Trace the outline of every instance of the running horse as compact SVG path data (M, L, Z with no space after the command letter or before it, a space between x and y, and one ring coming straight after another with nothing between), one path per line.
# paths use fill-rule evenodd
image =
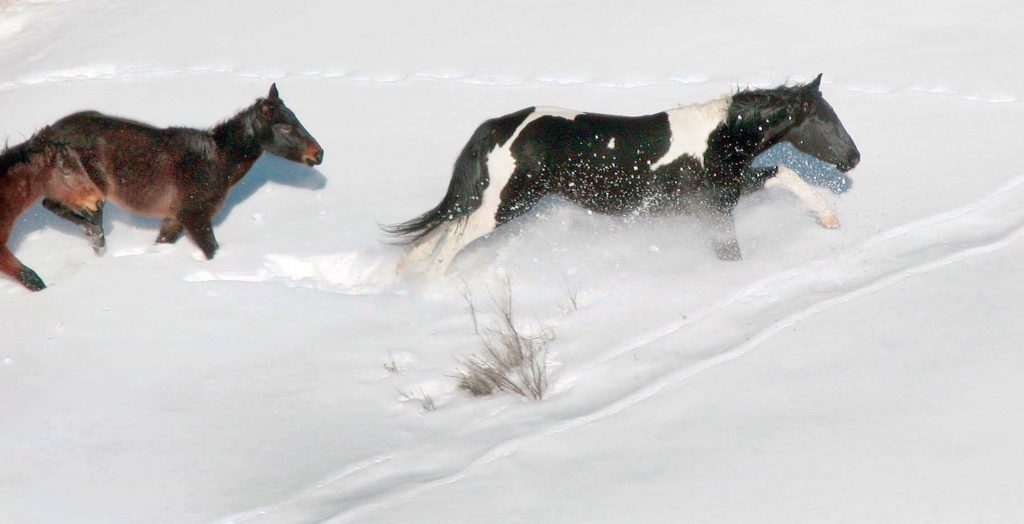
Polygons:
M47 286L37 273L17 259L6 245L17 217L42 196L72 209L86 220L93 220L102 203L103 195L99 188L93 183L81 162L78 153L55 138L53 130L46 128L19 145L4 149L0 156L0 271L20 282L23 286L32 291L42 290Z
M822 196L787 166L750 167L754 158L777 143L788 141L801 151L833 165L845 173L859 164L860 153L829 103L821 96L820 75L805 85L745 90L706 103L681 107L646 116L617 116L578 112L564 109L532 107L488 121L479 126L457 159L447 193L436 207L405 223L384 227L388 232L405 238L410 245L398 267L402 270L413 270L432 276L443 274L458 254L469 243L530 210L545 195L559 195L587 209L605 214L624 215L640 212L693 214L702 224L719 259L741 260L732 211L742 195L775 185L791 191L816 214L821 226L835 229L840 223Z
M52 127L79 152L92 180L102 189L107 199L134 213L163 219L156 243L175 243L186 231L208 259L212 259L219 246L213 232L212 219L222 206L228 192L247 172L264 151L311 166L319 165L323 159L323 150L280 97L275 83L266 98L260 98L247 108L211 129L205 130L181 127L157 128L143 123L90 111L72 114L54 123ZM91 239L94 250L100 255L106 248L101 215L96 221L83 216L55 199L45 199L43 205L50 211L81 226Z

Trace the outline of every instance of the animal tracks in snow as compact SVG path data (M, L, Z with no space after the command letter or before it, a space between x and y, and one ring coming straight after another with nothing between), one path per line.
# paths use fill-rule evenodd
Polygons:
M230 281L255 283L276 282L292 287L301 287L342 294L361 295L378 293L393 287L395 283L395 261L383 254L367 254L357 251L353 252L304 258L280 254L267 255L261 267L254 271L223 271L201 270L185 276L185 281L193 282Z
M231 66L194 66L162 67L131 65L96 64L27 75L5 82L0 82L0 91L41 85L70 82L158 80L188 75L227 76L245 80L281 81L286 79L340 81L362 84L395 84L417 82L443 82L490 87L505 87L538 85L588 87L612 89L633 89L661 86L711 83L715 80L705 76L692 74L630 79L568 76L500 74L475 74L459 72L362 73L357 71L334 70L318 71L282 71L241 69ZM911 86L904 88L891 88L868 84L844 84L827 81L823 82L851 92L872 95L905 93L949 97L971 102L994 103L1016 103L1024 99L1022 94L996 94L972 92L959 92L938 86ZM0 39L3 38L4 25L0 25Z
M962 207L883 232L840 255L816 261L762 279L698 311L603 354L589 364L565 371L559 379L562 386L543 403L510 407L474 425L472 429L390 454L390 460L360 469L358 475L338 475L281 502L261 508L257 515L249 512L229 518L225 522L246 522L264 517L275 522L319 520L344 522L394 502L455 481L537 439L606 418L650 397L669 384L680 382L741 356L784 329L833 306L857 299L908 277L1001 249L1024 232L1024 176L1014 179L987 197ZM559 394L570 386L575 392L571 395ZM461 450L461 456L453 456L451 450Z

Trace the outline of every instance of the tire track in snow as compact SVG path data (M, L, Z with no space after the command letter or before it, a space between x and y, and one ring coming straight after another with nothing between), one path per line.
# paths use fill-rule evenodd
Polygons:
M321 482L296 496L258 510L230 517L223 522L245 522L265 517L272 522L349 522L359 516L459 480L538 439L608 418L658 393L662 389L740 357L780 331L836 305L846 303L889 286L908 277L999 250L1024 234L1024 175L982 199L963 207L883 232L849 252L767 277L712 305L688 320L676 322L601 356L570 378L574 395L564 396L557 391L544 403L519 406L467 431L390 455L391 459L359 470L357 475L342 475L335 481ZM482 434L501 435L489 444L480 444ZM450 450L467 450L459 457L450 457Z
M694 84L725 83L735 86L735 80L720 82L702 75L671 75L659 77L626 79L600 78L574 76L477 74L454 72L367 73L340 70L287 72L283 71L238 69L230 66L196 66L162 67L131 65L91 65L27 75L10 81L0 82L0 91L50 84L98 81L137 81L165 79L188 75L232 77L244 80L278 81L287 79L343 81L355 84L395 84L419 82L444 82L485 87L566 86L617 89L625 90L651 87ZM869 87L859 84L845 84L826 81L824 83L847 91L868 95L911 94L948 97L971 102L992 103L1019 103L1024 97L1020 94L997 94L974 92L960 92L938 86L911 86L903 88ZM750 87L770 87L776 85L753 82Z

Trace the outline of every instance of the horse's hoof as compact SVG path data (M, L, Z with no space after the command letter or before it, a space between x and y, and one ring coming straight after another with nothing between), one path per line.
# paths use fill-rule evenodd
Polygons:
M819 216L818 223L823 227L829 229L838 229L840 225L838 218L835 214L826 214L828 215Z
M97 239L94 239L91 245L93 250L96 255L101 257L105 255L106 249L105 238L101 237Z
M33 292L40 291L46 288L44 281L32 270L25 268L19 275L19 281L28 289Z
M725 261L737 261L742 260L742 255L737 242L730 242L717 245L715 248L716 254L719 259Z

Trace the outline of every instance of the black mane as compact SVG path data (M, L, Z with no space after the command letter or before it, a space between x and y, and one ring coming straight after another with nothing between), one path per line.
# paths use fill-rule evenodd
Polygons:
M755 117L776 110L782 107L795 110L804 98L806 93L804 85L783 85L773 88L750 88L737 90L732 96L732 105L731 109L735 109L738 113Z
M763 89L747 89L737 91L732 97L727 120L727 124L743 134L753 133L762 135L769 141L789 127L798 123L800 116L800 105L806 98L805 86L800 85L790 86L784 85L775 88Z
M30 161L30 155L37 152L41 141L46 140L40 136L42 132L37 132L27 140L14 146L5 145L0 153L0 176L4 175L12 168L17 165Z
M732 178L739 176L738 168L748 165L759 154L781 141L787 130L802 120L801 105L807 98L806 85L783 86L765 89L745 89L737 91L731 98L727 116L721 127L709 136L709 150L707 154L717 166L729 166L728 171Z
M258 157L261 152L258 137L263 131L261 123L257 113L261 104L266 100L261 98L243 110L213 127L209 132L213 137L218 146L223 147L227 150L233 150L227 145L240 146L245 153Z

